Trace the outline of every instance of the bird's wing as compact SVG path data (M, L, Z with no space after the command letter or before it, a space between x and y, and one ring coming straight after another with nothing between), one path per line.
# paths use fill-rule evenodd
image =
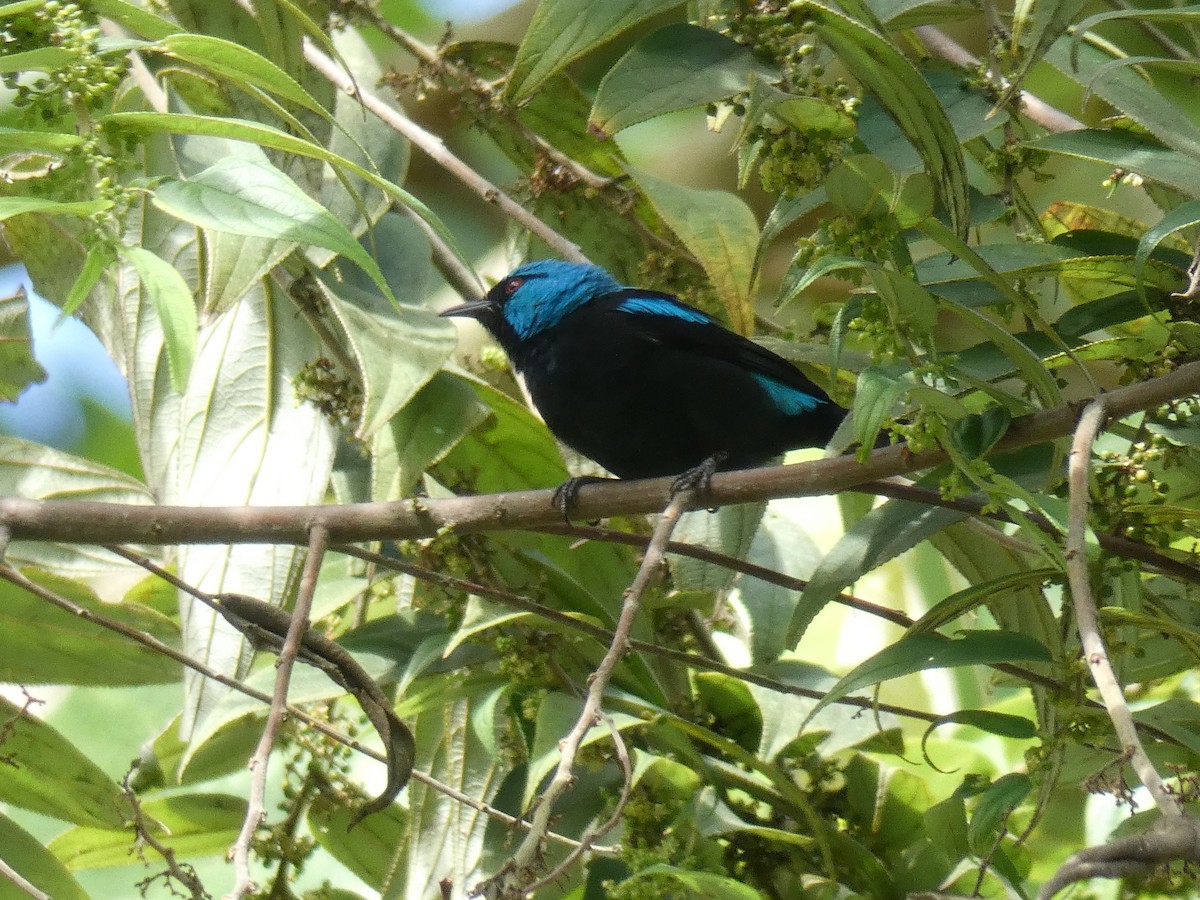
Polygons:
M669 294L639 289L624 289L609 294L589 304L587 308L596 313L607 310L617 314L635 316L640 330L649 338L677 348L720 359L756 374L762 375L798 390L811 394L815 391L822 400L825 394L792 363L764 347L726 328L709 315L682 302Z

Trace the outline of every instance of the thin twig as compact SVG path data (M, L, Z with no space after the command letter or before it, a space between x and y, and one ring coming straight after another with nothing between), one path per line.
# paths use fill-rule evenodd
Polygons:
M267 705L273 700L271 695L212 669L161 641L149 634L97 613L30 580L8 565L0 565L0 577L72 615L115 633L173 660L205 677ZM426 773L414 770L412 778L447 796L511 827L528 828L527 823L441 782ZM340 732L324 721L290 704L286 709L287 715L320 732L327 737L377 761L387 763L385 755ZM192 587L144 557L120 547L108 547L111 551L138 564L198 599L212 600L214 596ZM577 840L552 832L549 838L568 847L577 846ZM609 854L616 853L613 848L594 847L592 852Z
M501 893L523 891L529 882L527 875L540 857L545 834L549 827L556 803L575 782L573 771L579 749L588 733L600 720L604 692L617 665L629 650L629 638L643 595L665 558L665 547L687 506L688 495L694 491L680 491L670 501L656 525L653 538L631 585L626 592L611 644L591 677L583 708L575 725L559 744L560 758L558 765L544 792L538 798L531 818L532 826L504 868L496 877Z
M1182 808L1178 800L1165 785L1143 747L1130 710L1109 659L1100 630L1095 602L1091 589L1087 549L1087 525L1090 508L1091 449L1108 416L1104 397L1094 400L1085 408L1075 432L1069 464L1068 530L1065 553L1071 596L1085 660L1122 746L1129 755L1132 767L1164 816L1183 816Z
M1061 111L1025 90L1018 93L1022 113L1031 120L1051 132L1060 132L1086 129L1085 123ZM980 60L939 29L930 24L914 27L914 32L928 51L933 54L965 68L978 68Z
M249 762L252 777L247 810L241 831L232 849L235 872L235 883L231 896L238 899L253 889L250 869L250 849L254 833L265 816L265 796L269 757L285 714L291 674L300 645L309 626L309 617L320 568L328 542L328 530L318 524L311 529L306 558L292 615L292 621L276 662L277 672L271 704L261 738Z
M442 139L418 125L401 112L372 93L360 90L350 75L306 37L303 41L304 55L309 64L338 89L359 100L364 107L426 154L435 162L488 203L496 205L501 211L542 241L564 259L577 262L588 262L579 247L551 228L448 150Z
M3 858L0 858L0 876L6 879L19 889L36 900L54 900L51 896L42 891L22 876L5 862Z

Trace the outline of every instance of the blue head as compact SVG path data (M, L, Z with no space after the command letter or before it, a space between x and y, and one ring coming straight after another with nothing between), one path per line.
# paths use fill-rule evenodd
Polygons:
M554 260L541 260L520 266L494 286L483 300L460 305L441 312L442 316L465 316L475 318L491 331L510 355L519 344L553 327L568 314L591 300L620 289L619 283L606 271L598 266Z

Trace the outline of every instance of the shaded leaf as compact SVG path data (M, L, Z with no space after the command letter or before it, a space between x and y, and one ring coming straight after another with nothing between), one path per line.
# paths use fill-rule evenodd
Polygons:
M609 135L631 125L662 114L718 101L748 89L752 75L757 74L769 78L777 74L772 68L759 61L748 48L717 32L686 23L665 26L642 39L608 70L599 86L589 120L589 127Z
M34 357L32 336L30 330L28 300L23 289L19 287L16 293L11 296L0 299L0 401L14 402L31 384L45 382L47 373Z
M700 262L726 307L732 327L739 333L748 335L753 332L753 295L755 254L759 238L759 229L753 212L740 197L725 191L687 188L630 168L630 173L648 197L658 213L686 247Z
M128 806L119 786L58 731L0 696L0 722L7 723L3 751L6 761L0 765L0 801L80 825L104 828L122 828L127 819Z

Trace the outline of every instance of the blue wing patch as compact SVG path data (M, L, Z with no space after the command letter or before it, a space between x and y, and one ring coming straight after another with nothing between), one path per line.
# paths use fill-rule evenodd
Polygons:
M824 400L787 385L768 376L760 374L753 374L755 379L766 391L776 405L785 413L789 415L796 415L814 410L825 402Z
M706 314L683 304L659 297L644 296L646 297L632 297L621 302L616 308L626 313L671 317L685 321L701 324L710 324L714 321Z

